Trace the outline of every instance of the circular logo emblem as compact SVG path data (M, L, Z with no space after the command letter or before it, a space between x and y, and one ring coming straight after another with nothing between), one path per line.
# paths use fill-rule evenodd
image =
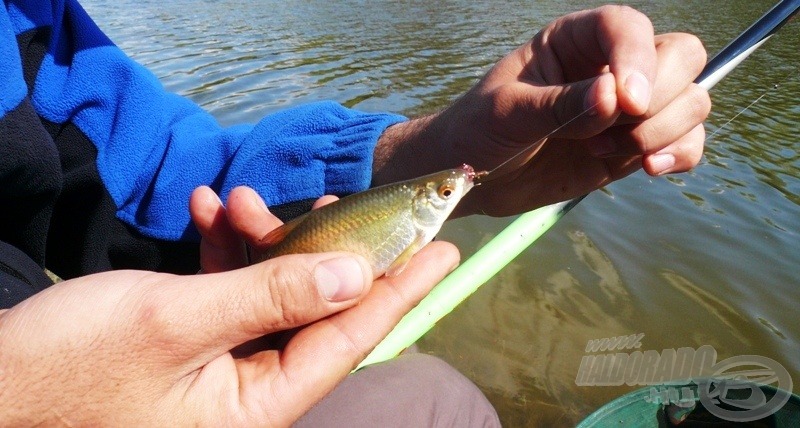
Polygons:
M749 422L764 418L778 411L791 398L792 382L790 374L780 363L768 357L753 355L743 355L729 358L719 362L712 367L712 380L697 381L700 401L709 412L722 419L734 422ZM759 385L769 385L777 382L775 394L768 398Z

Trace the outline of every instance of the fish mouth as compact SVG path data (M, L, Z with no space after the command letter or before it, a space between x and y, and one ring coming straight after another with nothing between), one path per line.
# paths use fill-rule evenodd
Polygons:
M482 171L476 172L473 167L465 163L460 168L466 173L468 180L469 184L477 185L481 183L479 181L489 174L487 171Z

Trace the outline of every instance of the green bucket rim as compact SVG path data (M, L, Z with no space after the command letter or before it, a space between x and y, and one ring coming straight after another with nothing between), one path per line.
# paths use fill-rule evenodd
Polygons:
M616 426L654 426L652 422L657 422L656 413L665 405L658 401L648 401L647 398L651 397L652 388L679 388L690 387L696 394L698 385L707 382L719 382L726 379L715 379L707 378L698 380L646 386L623 395L605 404L583 419L576 427L581 428ZM787 402L774 412L776 413L784 412L787 404L792 403L794 408L800 408L800 396L789 391L782 390L771 385L749 382L757 386L771 397L780 392L789 394ZM630 409L632 405L642 408L631 413ZM619 418L624 415L624 419ZM634 419L629 418L634 415Z

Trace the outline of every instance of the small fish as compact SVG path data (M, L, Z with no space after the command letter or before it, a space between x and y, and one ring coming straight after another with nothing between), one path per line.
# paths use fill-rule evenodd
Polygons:
M414 254L431 241L460 200L475 184L475 179L481 177L483 173L476 173L471 166L464 164L460 168L450 169L406 181L381 186L348 196L298 217L267 234L261 241L261 247L266 249L259 261L287 254L335 251L348 251L364 256L372 267L375 278L382 275L393 276L400 273Z
M460 168L446 170L421 177L378 187L348 196L298 217L270 232L260 242L261 253L253 262L258 262L275 257L288 254L340 251L352 252L364 256L372 266L374 277L399 275L414 254L432 240L452 211L467 192L475 186L493 180L505 167L516 167L531 160L551 136L579 118L591 112L598 102L488 171L475 172L474 168L464 163Z

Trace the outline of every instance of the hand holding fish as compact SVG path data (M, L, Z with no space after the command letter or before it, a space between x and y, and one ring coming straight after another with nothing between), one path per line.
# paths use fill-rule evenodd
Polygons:
M685 171L697 164L702 154L704 135L702 123L711 108L708 93L692 83L706 61L705 49L696 37L686 34L654 35L652 25L645 15L625 6L608 6L571 14L554 21L527 43L500 60L477 84L449 108L437 114L393 126L385 132L375 152L373 183L382 184L466 163L478 170L492 170L546 136L548 141L536 152L492 172L493 177L471 191L455 211L458 216L479 213L501 216L510 215L587 193L642 168L651 175Z
M412 262L414 268L397 277L374 281L365 260L340 253L294 255L227 272L184 276L142 271L114 271L81 277L59 283L8 310L0 310L0 403L0 421L9 426L59 425L232 426L288 426L335 387L399 320L458 262L457 251L450 244L439 243L426 247ZM270 350L257 340L271 333L300 328L281 350Z

